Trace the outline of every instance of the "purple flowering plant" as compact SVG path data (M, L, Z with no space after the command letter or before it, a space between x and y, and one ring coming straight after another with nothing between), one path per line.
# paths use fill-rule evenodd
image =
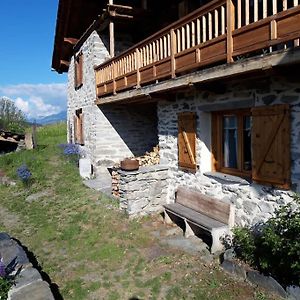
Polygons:
M28 184L30 180L32 175L29 169L26 164L24 164L20 166L17 170L17 175L21 180L24 183Z
M0 258L0 277L4 278L5 276L6 278L7 273L6 275L5 265L3 261L3 257ZM0 255L1 256L1 253Z
M68 143L66 144L59 144L58 146L62 149L63 153L67 158L68 156L69 161L73 162L78 163L79 158L81 154L81 152L80 147L76 144Z

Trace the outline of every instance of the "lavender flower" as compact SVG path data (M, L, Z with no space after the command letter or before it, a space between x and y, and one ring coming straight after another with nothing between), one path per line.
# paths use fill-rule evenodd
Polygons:
M23 164L22 166L17 169L17 176L24 182L28 182L30 178L32 175L27 166L25 165L27 164Z
M69 143L71 144L63 144L57 145L64 150L63 151L64 154L69 156L70 155L80 155L81 153L79 146L77 144L73 144Z

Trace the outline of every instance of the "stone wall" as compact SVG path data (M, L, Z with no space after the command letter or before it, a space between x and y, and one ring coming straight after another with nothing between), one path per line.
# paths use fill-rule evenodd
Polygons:
M120 208L126 210L129 216L140 216L154 213L158 213L163 211L162 205L166 203L168 184L168 180L169 176L167 167L156 165L155 166L143 167L136 171L125 171L119 170L118 172L120 177L119 184L119 190Z
M10 266L12 269L8 275L14 279L14 284L11 288L8 293L8 300L38 299L51 300L55 299L51 291L49 284L45 281L43 279L41 275L37 269L33 267L27 255L21 245L17 243L15 239L11 238L8 234L1 232L0 235L0 251L4 266L6 267ZM14 277L15 274L18 274L15 278Z
M170 168L170 181L167 202L173 202L176 188L180 185L188 186L209 195L235 204L236 210L236 225L254 224L269 218L277 207L291 201L292 192L264 186L249 182L238 177L211 172L211 125L211 111L230 109L247 108L255 106L289 103L291 110L291 157L292 161L291 178L293 191L300 191L300 176L299 172L300 156L300 98L299 79L295 78L286 79L281 77L274 77L257 81L248 80L246 83L232 82L226 86L220 86L216 85L212 88L201 91L195 91L187 93L178 93L175 102L158 102L158 127L161 164L166 165ZM177 113L191 111L197 113L197 155L196 159L198 166L196 174L178 170L177 130Z
M110 166L124 158L136 155L140 155L149 150L158 143L157 134L157 127L156 106L152 105L148 110L141 110L132 105L130 106L113 105L97 106L93 103L96 99L96 91L94 67L105 61L109 58L109 53L107 47L107 37L98 35L95 30L83 44L80 50L83 54L83 84L77 91L74 86L74 58L72 58L68 74L68 142L74 142L74 138L73 134L74 130L73 118L77 109L82 109L84 118L83 121L84 139L85 143L83 148L86 157L90 158L95 170L99 167L104 166ZM130 40L123 36L122 39L116 43L116 52L122 50L130 45Z

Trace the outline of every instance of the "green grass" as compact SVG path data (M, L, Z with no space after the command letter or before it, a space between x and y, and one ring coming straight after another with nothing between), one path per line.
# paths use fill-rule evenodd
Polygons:
M64 299L129 299L135 296L141 299L269 299L244 283L237 283L221 272L217 265L207 266L197 257L184 254L177 250L160 246L164 251L155 258L151 258L148 254L152 248L160 245L158 240L151 235L151 227L144 224L158 223L156 218L146 218L138 220L129 220L124 213L119 211L116 201L84 186L78 174L77 166L68 160L57 145L66 142L66 125L64 123L38 128L37 137L38 145L37 149L0 156L0 169L17 182L17 186L0 186L0 210L7 212L0 221L0 228L21 241L35 256L42 268L57 285ZM33 178L31 185L25 187L16 175L16 169L24 163L28 164ZM27 196L45 191L48 194L30 203L26 201Z

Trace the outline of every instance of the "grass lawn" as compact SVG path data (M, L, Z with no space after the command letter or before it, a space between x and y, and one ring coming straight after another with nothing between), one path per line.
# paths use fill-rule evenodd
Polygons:
M0 169L18 182L17 186L0 186L0 230L7 232L18 240L31 251L42 269L57 287L63 299L216 299L274 299L242 282L235 282L219 269L217 264L209 265L196 257L162 245L151 233L157 226L161 226L160 220L156 217L133 220L129 220L126 215L118 210L116 201L87 188L82 183L76 166L65 158L57 145L66 141L66 124L57 124L38 129L38 149L9 154L0 157ZM23 163L27 164L32 174L32 183L28 187L16 178L16 171ZM27 197L37 193L40 197L36 200L28 201Z

